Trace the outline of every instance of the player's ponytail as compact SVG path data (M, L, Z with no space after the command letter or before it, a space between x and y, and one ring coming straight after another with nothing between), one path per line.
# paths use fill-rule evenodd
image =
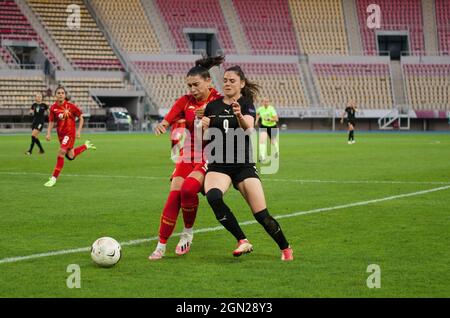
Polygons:
M239 76L241 80L245 82L245 86L241 89L241 93L245 98L249 99L253 102L255 101L259 93L261 86L251 81L247 78L246 77L240 66L236 65L235 66L229 67L225 72L231 71L234 72Z
M196 76L198 75L204 79L208 79L211 78L209 71L212 67L217 66L218 66L223 63L225 59L224 56L217 56L213 57L204 57L201 59L195 61L195 66L191 68L187 74L187 76Z

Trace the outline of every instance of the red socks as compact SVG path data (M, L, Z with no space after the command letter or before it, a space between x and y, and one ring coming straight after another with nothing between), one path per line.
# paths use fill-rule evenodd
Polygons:
M58 178L59 175L64 165L64 157L62 157L58 156L56 166L53 173L53 177Z
M181 205L183 216L184 224L185 228L191 228L195 221L196 216L199 203L198 194L200 191L202 186L198 180L192 177L189 177L184 180L181 190Z
M87 150L87 146L85 145L81 145L83 146L80 146L74 149L74 159L80 154L86 150Z
M176 225L180 207L182 208L184 224L185 228L192 228L195 221L196 216L199 203L198 194L200 191L202 186L199 181L192 177L188 177L184 181L180 191L172 191L170 192L162 213L159 232L159 242L165 245L172 234Z
M161 218L160 224L159 235L159 239L160 243L166 244L168 239L172 234L176 224L177 219L179 212L181 201L180 191L171 191L165 204Z

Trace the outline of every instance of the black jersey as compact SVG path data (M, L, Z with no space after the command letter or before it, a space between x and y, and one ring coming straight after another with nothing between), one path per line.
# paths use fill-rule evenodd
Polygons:
M39 103L41 104L35 103L31 106L31 110L33 111L33 123L43 123L45 120L45 113L48 109L48 105L44 103Z
M210 140L205 148L206 159L208 160L208 165L231 164L254 164L249 132L245 132L239 125L237 118L234 114L231 105L224 104L223 97L210 103L206 106L204 116L210 117L210 123L206 139ZM241 97L238 101L241 107L241 111L242 115L249 115L255 118L256 112L252 101ZM222 138L222 144L218 138Z
M345 111L347 114L347 120L352 121L356 120L355 119L355 112L356 112L355 108L349 107L348 106L345 110Z

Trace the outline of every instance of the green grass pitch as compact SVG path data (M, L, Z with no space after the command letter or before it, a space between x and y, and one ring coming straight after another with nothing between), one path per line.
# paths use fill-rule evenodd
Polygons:
M293 297L449 297L450 285L450 230L450 134L356 133L357 144L348 145L344 133L301 133L280 135L280 168L277 174L262 176L269 211L275 216L288 216L278 219L294 251L295 261L282 263L277 246L257 223L243 225L243 229L254 246L254 252L239 258L230 255L236 244L231 235L220 227L203 196L194 229L206 231L196 233L190 254L180 257L173 253L179 237L173 237L169 242L166 256L162 261L151 262L146 259L155 247L161 211L169 190L169 176L173 169L169 156L168 136L157 137L150 134L101 134L83 135L81 140L90 139L98 147L97 151L88 151L72 162L67 162L55 188L43 187L54 168L58 143L55 134L51 142L43 142L46 154L24 155L30 140L30 135L0 136L0 297ZM88 250L52 256L45 253L89 247L95 239L102 236L111 236L122 242L145 239L139 243L123 244L123 257L117 265L108 270L93 265ZM251 213L237 191L230 189L225 198L240 222L253 221ZM81 271L81 288L69 289L65 283L70 274L65 271L70 264L79 264ZM381 288L368 288L366 281L371 274L366 269L371 264L380 265ZM181 214L175 232L182 230ZM20 258L43 253L44 257Z

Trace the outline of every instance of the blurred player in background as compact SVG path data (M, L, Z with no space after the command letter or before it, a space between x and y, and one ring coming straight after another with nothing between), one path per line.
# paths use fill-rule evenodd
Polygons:
M261 118L260 132L259 139L259 158L262 163L266 162L267 148L267 136L269 137L272 146L271 151L275 158L278 158L279 154L279 147L277 139L277 130L278 116L274 106L271 105L269 99L266 97L262 99L262 105L257 109L256 116L256 126Z
M341 124L343 124L345 115L347 114L346 123L347 123L348 133L348 144L351 144L355 143L354 137L355 121L355 113L357 112L357 108L356 103L353 99L348 102L348 106L345 109L341 116Z
M80 138L84 121L82 113L80 109L76 105L69 103L66 91L64 87L58 86L55 92L56 102L50 107L49 116L49 123L46 138L49 142L51 138L51 133L55 120L57 124L57 133L60 144L60 148L58 152L57 161L52 177L45 184L46 187L53 187L64 165L64 156L69 160L74 160L79 155L87 149L91 149L95 150L96 148L90 141L86 141L85 144L74 149L75 138ZM79 118L78 130L76 130L76 118Z
M176 224L180 208L181 206L184 223L184 227L175 251L176 255L183 255L189 252L193 238L193 226L196 216L199 202L198 195L203 186L206 162L202 159L202 151L197 155L194 146L194 131L196 122L203 116L204 108L207 103L220 97L219 93L211 87L212 82L209 69L223 63L224 56L202 58L196 61L194 67L189 70L186 77L186 81L190 94L182 96L177 100L163 120L155 128L155 133L159 135L166 132L167 128L175 124L177 129L172 129L171 136L172 144L176 145L184 133L184 129L188 129L190 138L186 140L190 145L181 149L175 169L172 175L169 195L162 212L159 231L159 241L153 253L149 256L149 260L160 260L165 254L167 241L172 234ZM201 158L195 161L195 156ZM188 150L191 153L183 153Z
M32 131L31 142L29 150L24 154L31 155L35 144L39 147L39 153L41 154L45 153L38 137L44 126L45 121L46 113L48 109L48 105L42 102L43 98L42 93L37 93L35 97L35 103L33 103L30 109L30 113L33 117L32 126Z
M253 247L246 237L233 213L223 200L223 196L228 190L231 184L238 189L248 204L255 218L278 245L281 251L281 260L286 261L293 260L293 251L285 237L278 222L271 216L267 208L263 188L255 164L252 160L251 143L249 133L254 129L255 115L256 111L253 102L259 90L259 86L247 79L240 66L234 66L225 70L224 79L224 97L207 104L202 121L203 128L208 130L214 128L216 135L219 130L223 139L222 149L213 154L221 153L223 157L208 157L208 163L205 181L205 190L207 199L217 219L236 239L238 243L232 255L237 256L253 251ZM238 142L234 142L236 135L245 133L244 139L237 137ZM233 144L235 149L226 146ZM229 149L234 152L229 154Z

